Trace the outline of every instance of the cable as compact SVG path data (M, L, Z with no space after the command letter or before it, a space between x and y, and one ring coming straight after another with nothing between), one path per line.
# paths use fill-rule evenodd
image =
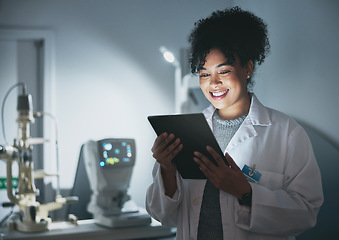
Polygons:
M12 207L10 212L0 221L0 230L2 228L4 223L6 223L9 218L10 218L13 213L14 209L14 207Z
M51 118L52 118L53 121L55 126L55 137L56 155L57 179L57 185L56 194L57 196L61 195L60 192L60 183L59 166L59 155L58 138L58 127L57 120L55 116L47 112L38 112L34 113L35 117L41 117L46 115L47 116Z
M8 145L8 142L5 131L4 114L4 109L6 100L11 91L17 87L21 85L23 88L23 95L26 95L26 85L24 83L20 82L17 83L11 87L9 89L6 93L2 103L1 113L2 127L3 137L6 145Z
M11 210L10 211L6 216L1 219L0 224L0 240L3 240L3 236L4 236L2 232L3 227L6 222L15 215L18 215L21 222L23 218L22 215L22 213L20 212L14 212L14 206L11 206Z

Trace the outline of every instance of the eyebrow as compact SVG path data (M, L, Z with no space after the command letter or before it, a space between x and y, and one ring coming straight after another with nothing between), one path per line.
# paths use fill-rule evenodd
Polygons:
M225 63L222 63L218 65L217 64L217 68L219 68L223 66L228 65L232 66L233 65L228 62L223 62ZM207 70L203 67L202 66L199 70L199 71L203 70Z

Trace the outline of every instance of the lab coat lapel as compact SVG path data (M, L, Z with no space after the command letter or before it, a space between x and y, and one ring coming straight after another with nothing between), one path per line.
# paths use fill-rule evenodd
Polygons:
M250 93L251 97L251 104L249 112L243 123L233 137L229 143L226 149L225 153L228 152L241 143L250 139L257 136L257 133L254 126L258 125L261 126L267 126L271 125L271 121L269 116L268 111L265 106L263 106L253 93Z
M257 136L257 133L251 122L249 118L247 117L244 121L229 143L225 151L225 154L231 150L236 146L249 139L253 137Z

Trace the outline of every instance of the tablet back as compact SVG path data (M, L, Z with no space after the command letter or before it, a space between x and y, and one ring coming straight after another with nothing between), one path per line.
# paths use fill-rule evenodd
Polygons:
M198 164L195 163L193 159L194 155L193 152L198 151L207 156L210 160L216 164L215 160L211 156L206 149L206 146L210 146L218 152L223 158L226 163L227 163L226 159L221 150L203 114L201 113L197 113L193 114L162 115L154 116L149 116L148 119L152 126L158 136L165 132L174 134L176 138L180 138L183 148L173 160L181 176L186 179L205 179L206 177L199 168Z

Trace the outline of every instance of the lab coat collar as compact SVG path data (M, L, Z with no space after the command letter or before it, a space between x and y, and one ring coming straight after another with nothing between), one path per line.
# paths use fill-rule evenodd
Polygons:
M225 151L226 152L230 151L233 148L239 144L249 139L257 136L257 133L254 127L256 125L263 126L267 126L271 125L271 118L270 120L268 109L264 106L261 103L256 97L254 93L249 93L251 98L251 102L250 109L248 115L241 126L229 143ZM212 105L205 109L204 112L205 116L208 123L213 132L213 126L212 119L213 113L217 109Z
M271 118L270 120L268 109L259 101L254 93L249 93L251 100L250 111L249 109L248 117L253 125L267 126L271 125ZM212 117L216 109L212 104L207 108L203 111L203 112L211 128L212 128Z
M249 93L251 97L251 104L248 116L251 121L253 125L267 126L271 125L271 119L270 119L268 110L257 98L254 93Z

